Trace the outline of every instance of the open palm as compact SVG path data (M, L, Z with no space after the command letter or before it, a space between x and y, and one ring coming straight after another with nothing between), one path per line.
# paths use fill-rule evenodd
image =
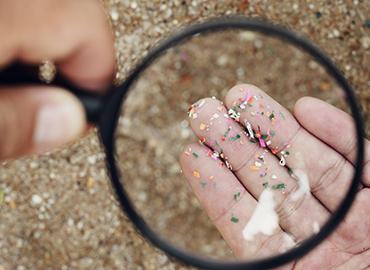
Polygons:
M190 108L189 113L191 127L202 143L189 145L181 156L181 163L183 171L199 200L213 222L238 258L258 258L283 252L318 231L345 196L353 176L356 147L352 118L345 113L320 100L308 97L300 99L295 106L293 115L261 90L252 85L237 85L228 92L224 103L214 98L206 98L199 101ZM285 266L281 269L370 269L370 263L370 143L366 139L365 144L366 153L363 184L357 195L355 202L345 220L327 240L301 260Z

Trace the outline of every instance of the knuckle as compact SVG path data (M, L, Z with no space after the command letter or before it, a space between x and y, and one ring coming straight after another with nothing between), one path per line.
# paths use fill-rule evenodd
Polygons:
M244 148L244 149L240 152L243 153L243 157L238 158L238 160L236 161L232 162L234 163L235 162L235 165L233 165L233 170L237 175L241 176L243 173L244 169L248 167L254 159L254 157L262 150L257 145L253 144L246 144ZM240 151L240 149L236 150L239 151Z
M338 177L341 173L346 163L346 159L339 155L337 155L337 157L333 159L333 161L326 166L326 168L321 171L315 185L313 186L311 191L314 193L326 188L335 182Z
M306 197L302 197L296 200L292 200L289 195L293 194L297 189L297 185L294 189L289 192L289 194L286 194L285 198L278 204L276 211L280 219L281 223L287 223L291 216L295 214L301 207Z

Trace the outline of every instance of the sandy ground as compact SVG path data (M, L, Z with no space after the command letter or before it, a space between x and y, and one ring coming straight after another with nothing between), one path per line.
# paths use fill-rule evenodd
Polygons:
M339 92L312 61L298 53L294 54L297 61L287 61L292 52L271 41L257 37L233 35L238 39L235 46L214 46L223 43L202 41L175 51L170 57L175 58L175 62L166 59L149 71L129 97L117 135L119 142L118 156L130 191L144 216L148 217L155 228L182 245L197 251L219 256L231 256L230 252L201 209L182 179L176 156L185 144L193 139L185 120L187 107L199 98L210 95L222 98L228 88L237 82L254 83L266 90L283 104L290 108L298 97L306 94L317 96L331 103L341 106ZM104 155L97 136L94 132L79 141L65 148L46 155L7 162L0 169L0 270L17 269L180 269L185 267L173 262L142 239L122 212L114 198L105 169ZM363 108L369 136L370 113L370 31L369 24L370 4L364 1L317 1L296 3L296 1L239 1L168 1L164 4L158 1L112 1L105 1L115 32L120 70L117 79L122 80L135 63L159 40L182 25L223 14L244 14L250 16L262 16L305 34L327 52L341 68L359 96ZM248 51L246 61L230 57L239 53L241 49ZM282 63L289 62L289 65L273 65L268 61L278 55ZM212 47L213 54L201 54L200 46ZM299 85L310 86L292 91L285 91ZM170 91L175 81L179 91ZM255 58L260 59L258 67L252 64ZM212 70L203 63L214 63ZM228 57L220 57L220 48ZM203 70L202 77L197 75L199 70ZM164 78L162 68L167 68ZM155 104L148 111L148 104ZM185 91L188 95L177 96ZM284 81L282 74L290 79ZM151 89L147 87L150 80Z

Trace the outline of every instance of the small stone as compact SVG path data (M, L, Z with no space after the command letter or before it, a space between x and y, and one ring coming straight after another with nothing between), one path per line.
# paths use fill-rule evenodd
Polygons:
M42 197L36 194L34 194L33 196L32 194L31 201L31 205L33 206L37 206L41 204L43 200Z
M78 228L76 229L82 230L84 226L84 223L81 221L79 221L76 226Z
M340 36L340 32L336 29L333 29L333 33L332 31L334 37L339 37Z
M113 21L117 21L119 18L119 14L117 10L116 9L112 9L110 13L111 18Z
M217 60L217 65L222 67L227 65L227 64L229 61L228 56L224 55L221 55Z
M146 192L140 192L138 195L138 197L139 201L144 202L146 202L148 197Z
M87 181L87 184L86 185L88 189L90 189L94 187L95 183L95 179L94 179L91 177L89 177Z
M67 221L67 225L70 227L74 226L74 220L71 218L70 217Z
M136 2L132 2L130 6L132 9L136 9L137 7L137 3Z
M360 41L363 48L365 49L369 49L370 47L370 36L366 36L362 37Z
M91 164L95 164L97 160L97 158L94 154L93 156L89 156L87 159L87 161Z
M206 124L202 123L201 123L199 128L201 129L199 130L205 130L207 126Z
M251 31L245 31L239 34L240 40L245 41L254 41L256 37L255 33Z
M31 161L29 165L31 169L35 169L38 168L38 162L32 161L32 163Z
M309 60L308 67L313 70L317 69L319 65L315 61L311 60L310 62Z
M5 197L5 193L4 189L0 188L0 207L4 201Z

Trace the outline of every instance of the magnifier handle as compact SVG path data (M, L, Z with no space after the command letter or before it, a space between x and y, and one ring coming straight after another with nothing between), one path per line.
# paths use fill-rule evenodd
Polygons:
M98 94L80 87L79 87L72 83L60 74L57 73L53 81L49 84L41 80L39 76L39 71L37 66L28 65L18 62L16 62L8 66L4 69L0 70L0 85L28 85L32 84L43 85L52 85L61 87L69 91L75 95L81 102L85 110L88 121L92 123L97 123L103 106L104 97L102 94Z

